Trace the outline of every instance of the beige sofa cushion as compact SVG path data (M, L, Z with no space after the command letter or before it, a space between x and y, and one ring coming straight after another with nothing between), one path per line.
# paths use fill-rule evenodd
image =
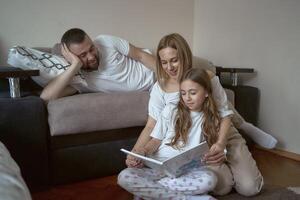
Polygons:
M145 92L116 93L112 94L98 93L83 94L66 97L51 101L48 104L48 120L50 128L50 133L52 136L57 135L73 134L103 130L106 130L139 126L143 126L146 124L148 109L149 92L143 91Z

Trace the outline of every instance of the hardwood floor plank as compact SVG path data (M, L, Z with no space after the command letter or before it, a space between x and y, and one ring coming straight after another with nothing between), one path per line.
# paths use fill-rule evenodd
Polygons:
M254 148L252 151L253 156L255 159L260 170L264 177L265 183L266 184L274 185L279 186L295 186L299 187L300 185L300 162L280 156L262 149Z
M127 192L117 185L117 176L108 176L110 177L101 178L67 185L57 186L45 191L37 192L33 194L33 200L93 200L97 199L120 200L128 200L133 198L132 195Z

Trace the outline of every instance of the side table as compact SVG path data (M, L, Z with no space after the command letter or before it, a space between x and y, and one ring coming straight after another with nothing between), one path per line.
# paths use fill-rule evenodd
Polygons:
M254 73L254 69L252 68L225 68L221 66L216 66L216 75L219 77L222 75L220 74L225 72L230 73L231 85L233 86L237 86L238 84L238 73Z
M235 107L238 112L243 116L246 121L251 123L255 125L257 125L258 120L259 104L259 89L255 87L244 85L238 85L238 73L253 73L255 69L251 68L225 68L220 66L216 66L216 75L219 76L219 77L221 81L221 74L224 73L230 73L231 83L231 85L222 84L224 88L227 88L233 90L235 94Z
M8 78L9 82L10 90L10 94L11 98L16 98L20 97L20 87L19 78L23 77L38 76L39 74L39 70L30 70L32 69L24 70L19 68L7 66L0 66L0 78Z

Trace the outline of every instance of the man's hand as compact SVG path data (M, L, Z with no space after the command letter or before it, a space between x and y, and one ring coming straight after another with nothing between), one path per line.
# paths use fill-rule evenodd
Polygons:
M82 68L83 63L81 61L78 57L78 56L71 52L67 46L65 45L67 44L62 44L61 47L61 52L62 54L68 62L72 65L73 65L73 64L77 66L80 65Z
M75 75L80 70L83 65L83 64L79 58L69 50L65 44L61 44L61 51L63 55L67 60L67 61L71 63L71 66L66 70L50 81L47 85L43 90L40 96L43 100L47 102L50 100L56 99L64 96L68 96L76 93L76 89L69 85Z
M225 145L217 142L218 143L213 144L210 149L208 153L204 156L204 160L206 164L219 165L226 161L225 147L226 147Z

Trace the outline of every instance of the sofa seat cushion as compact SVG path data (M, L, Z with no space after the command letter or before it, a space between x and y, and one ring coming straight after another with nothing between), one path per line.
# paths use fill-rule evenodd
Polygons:
M139 92L114 93L110 94L104 93L94 93L82 94L71 96L49 101L48 106L48 119L51 136L74 134L104 130L118 129L130 127L143 126L146 124L148 110L149 92L145 91Z

